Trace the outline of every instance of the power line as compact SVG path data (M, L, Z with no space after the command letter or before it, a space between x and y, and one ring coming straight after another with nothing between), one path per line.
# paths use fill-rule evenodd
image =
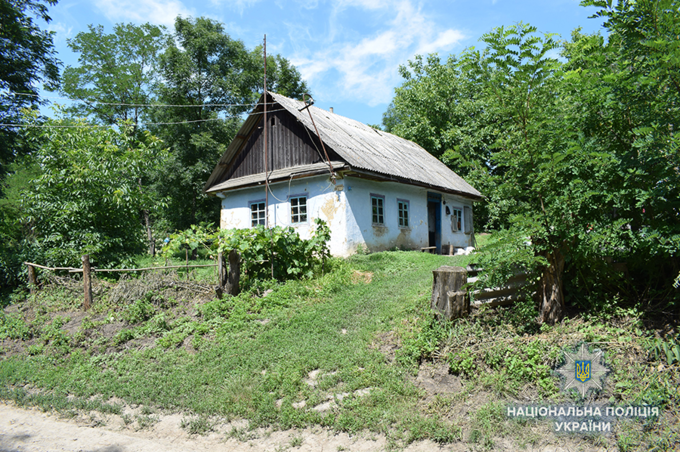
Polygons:
M191 105L167 104L153 104L131 103L124 103L104 102L95 100L72 98L57 96L43 96L34 94L10 92L10 94L17 96L38 97L46 99L55 99L66 100L74 102L83 102L87 103L111 106L141 107L166 108L189 108L212 107L253 107L257 105L257 103L242 104L222 104L214 103ZM275 102L267 103L270 105L274 104Z
M0 128L103 128L115 126L126 125L126 124L103 125L95 124L55 125L27 124L0 124ZM226 118L213 118L209 119L195 120L176 122L139 123L137 126L177 125L197 123L213 121L222 121ZM250 115L261 115L264 113L258 112L254 112ZM283 111L286 109L278 109L276 110L270 110L269 112ZM131 126L135 124L128 124ZM231 116L232 118L236 116Z

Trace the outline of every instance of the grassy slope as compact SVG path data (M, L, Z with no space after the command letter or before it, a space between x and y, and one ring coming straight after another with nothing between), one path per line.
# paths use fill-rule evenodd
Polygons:
M355 432L364 428L385 432L401 422L405 429L418 398L416 389L403 378L403 367L387 365L385 357L371 346L377 333L389 330L417 300L426 300L431 282L431 270L443 264L450 264L454 258L415 253L395 252L356 257L351 264L340 263L332 274L318 280L291 282L279 287L265 298L251 298L226 308L209 322L200 318L193 323L207 325L206 335L193 334L194 344L200 351L158 347L147 350L101 354L86 341L79 346L62 348L49 346L35 356L14 356L0 361L0 380L5 387L15 388L29 384L64 397L71 395L84 400L98 394L105 400L115 395L128 402L178 410L188 410L199 414L246 417L258 425L275 424L283 428L319 423ZM344 399L341 413L318 414L315 410L295 410L290 404L305 399L309 408L326 400L327 395L350 392L372 387L369 397ZM316 369L335 374L321 378L316 389L303 381L309 372ZM374 272L371 283L352 282L352 269ZM181 318L159 334L167 337L181 328ZM25 398L22 391L4 391L3 397ZM275 406L278 399L283 399L280 410Z
M31 346L18 354L6 353L0 364L0 397L22 403L63 410L88 408L117 413L121 407L107 401L114 396L133 404L211 416L249 419L252 426L273 425L280 428L320 424L351 432L367 429L387 434L394 441L428 438L444 442L462 439L480 447L493 448L496 438L509 435L517 444L544 442L547 425L517 424L503 418L503 401L530 400L557 403L573 400L559 391L559 381L550 371L563 348L581 340L614 343L611 362L613 372L596 403L661 403L666 412L663 422L642 428L642 423L620 428L613 438L596 440L623 450L645 449L651 444L668 450L678 438L677 365L664 368L657 362L648 362L644 347L647 333L637 319L619 320L616 326L593 320L575 319L553 328L531 329L531 310L525 306L483 313L442 327L432 319L429 309L432 269L445 264L463 265L470 258L437 256L410 252L389 252L355 257L347 262L335 261L332 273L314 280L290 281L263 298L246 294L238 298L195 305L166 303L155 298L123 307L110 308L103 297L89 321L82 321L76 331L67 334L50 310L76 317L76 312L63 312L67 306L78 306L67 300L46 309L48 297L40 298L21 314L12 315L14 331L22 331ZM408 380L421 360L437 359L447 363L463 384L461 393L428 398ZM378 337L394 330L402 345L394 364L377 350ZM321 413L311 409L331 397L370 387L369 396L350 396L338 401L338 408ZM121 326L113 338L100 335L104 324ZM310 371L321 370L315 387L304 382ZM131 346L146 337L148 349ZM304 400L307 406L299 410L291 405ZM357 272L372 273L371 282ZM586 449L595 443L587 439Z

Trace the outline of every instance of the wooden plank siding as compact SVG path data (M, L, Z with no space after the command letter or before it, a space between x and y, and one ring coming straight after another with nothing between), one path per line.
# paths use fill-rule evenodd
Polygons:
M303 125L287 111L277 111L268 115L267 135L268 141L268 167L269 171L317 163L325 161L321 144L313 133L308 134ZM234 178L238 178L264 172L264 141L263 116L257 123L253 132L241 150L235 156L229 164L226 172L218 183ZM331 160L341 160L336 153L327 147L328 155ZM274 105L271 110L280 110L280 106ZM310 135L316 139L314 144L310 139Z

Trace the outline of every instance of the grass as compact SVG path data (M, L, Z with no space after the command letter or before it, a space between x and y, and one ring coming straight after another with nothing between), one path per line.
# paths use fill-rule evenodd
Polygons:
M121 414L121 404L107 402L114 397L131 405L143 405L146 411L123 421L146 429L156 423L155 409L186 413L181 426L193 435L210 432L220 419L248 419L248 428L234 428L225 434L237 438L250 438L249 428L271 426L282 429L319 425L351 433L367 430L387 435L389 444L399 445L426 439L442 443L465 441L473 448L492 450L500 437L522 445L536 445L552 437L546 424L518 423L504 417L504 404L524 400L547 403L572 402L571 396L560 391L560 381L552 371L565 348L580 340L611 344L610 373L605 391L595 397L600 403L653 403L664 407L661 422L618 427L613 438L597 439L605 445L633 451L651 447L670 451L678 437L678 363L663 363L645 351L652 338L639 317L628 315L602 322L595 318L572 318L554 327L539 327L533 323L534 312L528 304L476 312L472 317L441 325L429 310L433 269L443 265L466 265L471 256L444 256L398 251L354 256L351 260L332 260L327 274L308 280L256 284L238 297L191 299L176 299L156 290L122 304L108 301L114 285L103 287L90 314L79 312L78 295L64 290L49 290L10 308L0 323L3 353L0 363L0 398L49 410L93 410ZM462 385L458 393L432 396L412 383L421 363L445 364ZM385 340L399 347L394 357L379 350ZM593 445L592 439L575 438L576 445ZM313 409L331 400L334 406L327 410ZM302 438L292 438L291 447L302 445ZM195 277L210 280L210 273L196 273ZM140 267L156 263L140 259Z

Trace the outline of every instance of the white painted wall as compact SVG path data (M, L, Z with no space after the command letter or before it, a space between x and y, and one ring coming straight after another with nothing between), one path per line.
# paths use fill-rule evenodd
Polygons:
M330 250L333 255L342 256L347 256L345 236L345 224L346 200L343 191L336 191L335 187L330 181L328 177L319 176L293 180L289 183L280 182L270 185L269 202L269 221L271 226L294 227L302 239L309 239L314 228L314 219L321 218L327 222L331 229L331 237ZM251 217L250 202L265 200L265 186L261 186L224 192L225 197L222 201L220 227L224 229L231 228L251 228ZM307 196L307 222L300 224L291 224L291 212L289 198L302 195Z
M459 232L451 232L451 215L447 216L445 206L456 207L472 206L472 202L464 198L418 187L394 182L379 182L356 178L348 177L343 180L345 194L348 202L347 225L348 250L350 254L356 251L357 246L361 245L371 251L380 251L397 247L401 249L419 249L428 245L427 191L441 194L446 205L441 205L441 221L442 245L450 244L456 247L464 247L471 246L473 236ZM384 226L373 225L372 218L371 194L381 195L385 197L384 208ZM399 228L397 199L409 200L410 228Z
M314 219L320 217L330 224L331 232L330 252L336 256L347 256L356 252L358 246L371 251L380 251L397 247L401 249L419 249L428 245L427 204L427 192L439 192L394 182L379 182L351 177L337 180L335 187L325 175L294 180L289 183L282 182L270 185L269 204L270 225L294 226L302 238L309 238L314 226ZM225 228L251 228L251 214L249 202L265 200L265 186L223 192L220 227ZM445 205L441 205L442 245L452 244L457 247L466 247L472 244L472 235L451 231L451 216L445 214ZM307 195L308 221L303 224L291 224L289 197ZM384 196L384 226L377 226L372 224L371 193ZM399 228L397 198L409 201L410 215L410 228ZM441 193L446 206L457 207L472 206L472 202L461 197Z

